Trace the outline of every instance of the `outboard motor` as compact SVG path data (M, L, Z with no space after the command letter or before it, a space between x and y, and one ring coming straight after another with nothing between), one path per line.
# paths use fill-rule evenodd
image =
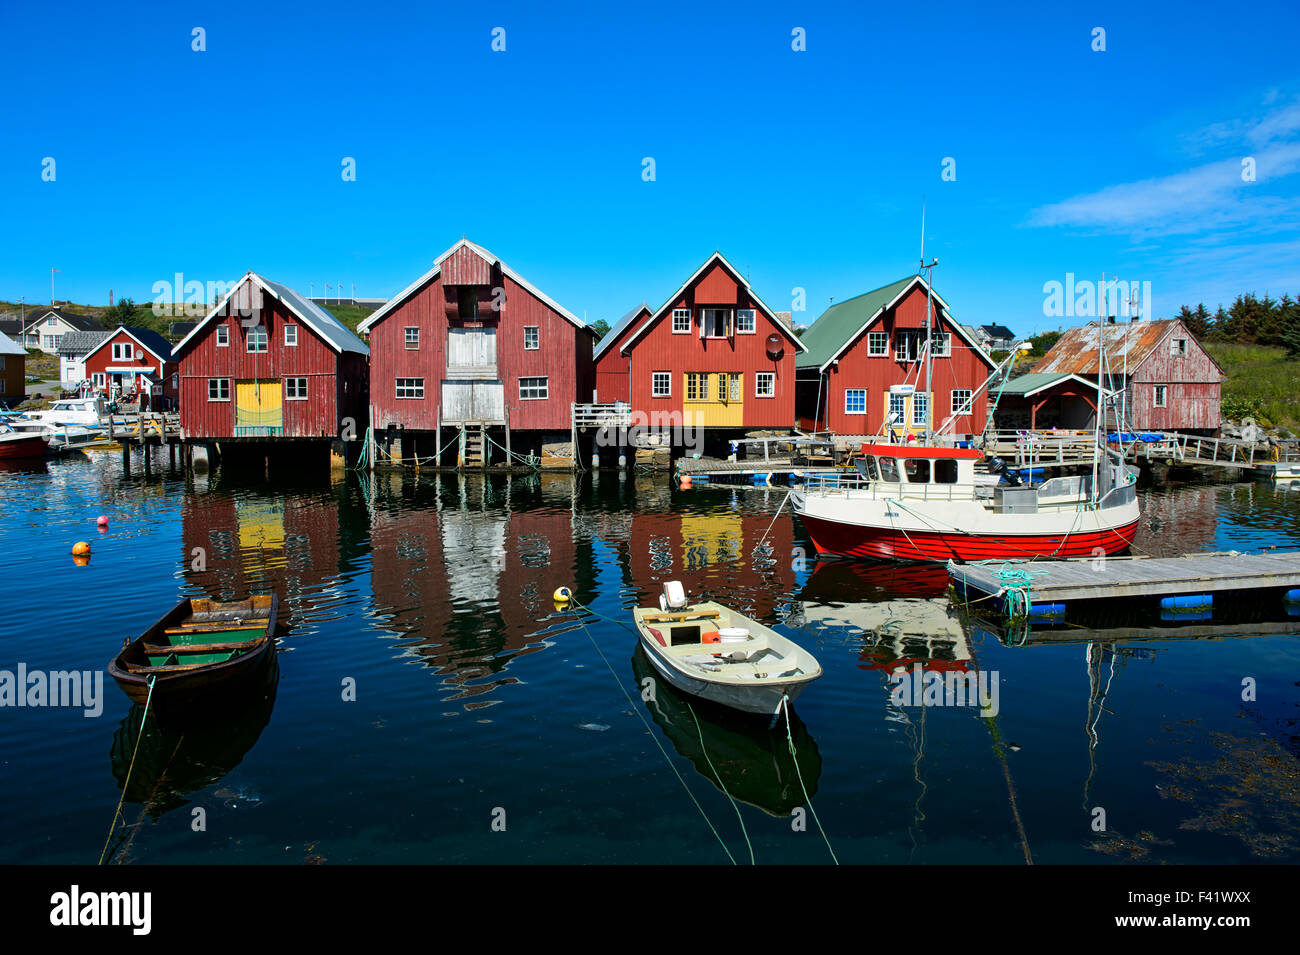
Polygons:
M1008 470L1006 463L1000 457L994 457L990 459L988 466L991 473L1000 475L1001 481L1012 487L1016 487L1021 486L1022 482L1018 475Z
M667 581L663 586L663 592L660 596L659 601L661 611L680 610L688 605L686 594L681 583L677 581Z

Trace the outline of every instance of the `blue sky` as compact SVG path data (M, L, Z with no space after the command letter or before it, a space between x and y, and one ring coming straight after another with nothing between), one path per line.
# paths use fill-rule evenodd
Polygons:
M791 309L793 288L806 289L805 323L838 301L916 271L923 196L936 287L966 324L1004 323L1023 335L1063 323L1044 316L1044 282L1112 276L1151 283L1155 314L1173 314L1182 303L1228 304L1239 291L1300 294L1300 72L1293 50L1300 18L1293 3L1257 3L1229 10L1211 3L962 5L634 4L144 4L131 6L6 4L0 14L6 56L0 132L0 299L48 302L50 267L56 267L58 298L105 304L109 291L148 302L158 280L230 281L250 268L306 292L341 282L362 296L393 296L463 234L488 248L576 315L612 321L643 299L657 306L716 248L737 265L773 309ZM343 157L356 159L356 182L342 180ZM194 27L206 30L206 52L192 51ZM505 52L491 50L493 28L505 28ZM1242 181L1242 158L1255 159L1255 182ZM1105 28L1106 51L1092 51L1094 27ZM806 51L791 50L794 28L806 30ZM941 180L944 157L955 159L955 181ZM642 180L643 158L654 157L655 181ZM55 159L55 181L42 181L44 158Z

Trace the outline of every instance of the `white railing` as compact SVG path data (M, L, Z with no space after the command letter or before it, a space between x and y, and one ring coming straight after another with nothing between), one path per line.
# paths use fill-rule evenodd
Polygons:
M574 403L570 405L573 427L631 427L632 411L630 404L620 402L614 403L590 403L586 404Z

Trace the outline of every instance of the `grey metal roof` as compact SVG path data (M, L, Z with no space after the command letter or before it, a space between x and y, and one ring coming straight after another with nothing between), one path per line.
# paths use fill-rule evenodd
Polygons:
M596 346L593 357L598 359L613 343L618 337L635 319L643 310L649 311L648 304L644 301L627 313L616 322Z
M272 291L304 320L318 334L341 352L352 352L368 356L369 350L365 343L331 314L306 297L284 285L259 276L263 284Z
M27 352L10 338L0 331L0 355L19 355L26 356Z
M80 331L68 332L61 336L58 345L59 355L80 356L88 354L110 336L110 332L106 331Z

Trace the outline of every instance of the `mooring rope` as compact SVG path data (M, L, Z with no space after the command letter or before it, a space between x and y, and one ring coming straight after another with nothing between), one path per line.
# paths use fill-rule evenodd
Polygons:
M754 548L755 551L762 546L768 534L776 522L793 492L794 488L791 488L786 494L774 515L772 520Z
M141 722L141 727L133 750L132 757L122 788L122 795L116 807L105 844L97 864L102 865L118 821L128 788L139 746L144 734L144 727L148 714L154 687L157 677L151 676L148 683L149 689Z
M738 863L718 831L653 731L641 711L628 692L612 666L584 622L579 617L579 622L581 626L627 700L631 709L638 716L650 737L660 751L669 767L682 785L733 865ZM626 624L603 616L580 603L575 598L571 598L572 606L600 619L608 620L626 628Z
M803 780L792 734L788 695L783 695L780 706L784 711L787 735L787 742L795 768L797 777L807 805L817 825L833 861L837 866L840 864L816 812Z

